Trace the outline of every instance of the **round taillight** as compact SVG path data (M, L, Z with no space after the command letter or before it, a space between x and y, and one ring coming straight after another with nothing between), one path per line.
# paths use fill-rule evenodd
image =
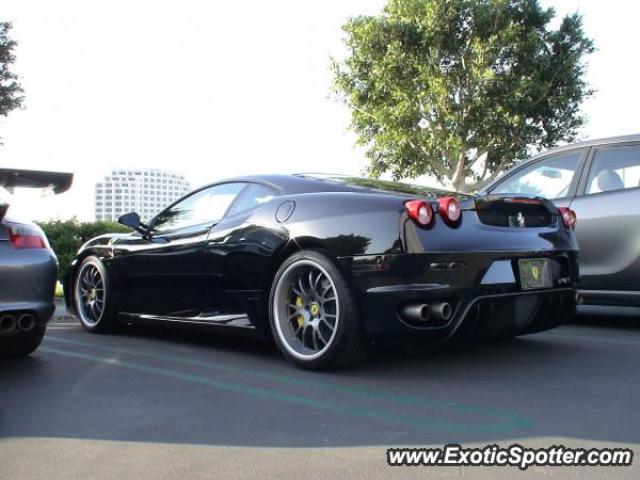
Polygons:
M424 227L428 226L431 222L433 218L433 210L430 204L424 201L420 200L412 200L405 203L405 207L410 218L419 225Z
M453 197L443 197L438 200L439 208L439 212L441 216L445 222L451 225L456 224L460 221L461 215L461 208L459 203L457 199Z
M576 213L571 209L567 207L558 208L563 224L567 228L575 229L577 218Z

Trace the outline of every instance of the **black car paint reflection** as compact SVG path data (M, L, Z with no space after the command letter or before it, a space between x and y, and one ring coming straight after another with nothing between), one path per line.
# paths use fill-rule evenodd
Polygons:
M538 200L548 224L527 228L514 228L483 223L476 209L476 198L466 195L459 196L463 212L459 225L449 227L437 214L428 229L420 227L408 217L403 202L416 198L417 192L437 210L437 193L424 189L407 188L386 182L366 182L287 175L237 178L231 181L260 184L273 189L274 198L249 210L211 222L145 236L139 233L102 236L87 243L78 254L76 265L88 255L98 256L108 269L121 313L131 318L152 315L157 319L168 318L229 327L238 325L216 322L216 317L229 314L247 317L241 326L263 336L269 336L268 299L274 274L285 259L294 252L306 249L319 250L330 257L349 281L357 297L367 336L379 343L391 343L408 338L440 341L449 337L486 305L501 302L514 309L520 297L535 293L541 313L548 303L554 311L552 320L534 319L517 334L553 327L573 312L573 290L578 275L577 246L573 232L562 225L555 207L547 201ZM555 267L552 287L542 292L523 292L518 282L484 285L481 280L494 261L507 260L513 262L515 273L517 258L548 257ZM452 302L455 311L451 321L440 325L422 327L402 319L399 311L406 303L442 300ZM482 207L501 211L503 204L501 196L482 198ZM69 288L74 275L73 268L65 287L69 309L74 308Z

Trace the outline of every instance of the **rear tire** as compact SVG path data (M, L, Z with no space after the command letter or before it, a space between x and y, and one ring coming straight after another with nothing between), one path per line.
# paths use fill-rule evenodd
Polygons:
M76 314L82 326L88 331L94 333L108 332L114 329L117 324L117 312L114 299L108 272L100 259L94 256L89 256L82 261L74 278L73 291L73 297Z
M7 337L0 338L0 357L5 358L27 356L37 349L41 342L45 333L46 326L35 326L30 332L23 332Z
M356 302L348 283L331 260L317 251L303 250L292 255L284 261L276 274L272 285L269 303L270 325L277 346L284 356L301 368L317 370L341 367L352 365L366 356L368 349Z

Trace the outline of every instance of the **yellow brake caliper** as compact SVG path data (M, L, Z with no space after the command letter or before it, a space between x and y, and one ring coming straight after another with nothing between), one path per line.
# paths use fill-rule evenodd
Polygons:
M302 314L298 314L300 315L297 315L296 319L298 326L298 327L302 327L304 323L304 318ZM296 299L295 303L298 308L301 308L303 305L303 298L299 296Z

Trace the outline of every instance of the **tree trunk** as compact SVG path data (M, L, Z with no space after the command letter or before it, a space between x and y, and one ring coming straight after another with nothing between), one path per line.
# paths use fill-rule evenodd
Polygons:
M466 152L462 151L458 156L458 161L454 173L452 177L452 185L454 190L464 192L466 187L465 181L466 177L465 161L466 159Z

